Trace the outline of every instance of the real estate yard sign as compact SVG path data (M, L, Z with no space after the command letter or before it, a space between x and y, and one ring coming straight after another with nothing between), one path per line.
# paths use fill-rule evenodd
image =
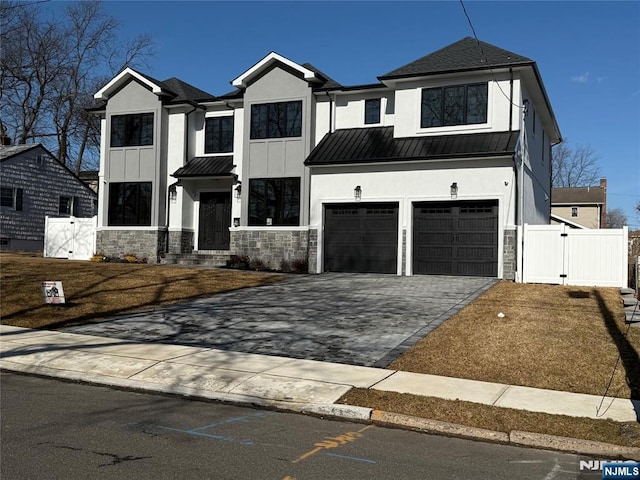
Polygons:
M65 304L65 298L63 289L62 282L56 281L46 281L42 283L42 287L43 299L45 304Z

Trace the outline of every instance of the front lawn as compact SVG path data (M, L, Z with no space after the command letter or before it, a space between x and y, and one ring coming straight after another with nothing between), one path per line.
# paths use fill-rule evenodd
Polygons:
M259 286L278 281L284 276L272 274L226 270L140 264L97 263L44 258L38 255L4 252L0 252L0 317L3 324L32 328L55 328L67 325L97 321L116 315L151 309L181 301L247 287ZM68 306L48 306L43 304L41 285L42 281L62 281Z
M621 358L607 395L618 397L640 399L640 329L627 327L618 288L605 288L520 284L505 281L499 283L428 335L390 365L391 369L500 383L599 395L604 395L620 353Z

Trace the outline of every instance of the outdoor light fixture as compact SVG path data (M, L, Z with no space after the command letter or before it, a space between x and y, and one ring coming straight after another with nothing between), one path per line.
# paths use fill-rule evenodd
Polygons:
M236 199L240 200L241 198L241 183L238 183L237 187L235 189L235 195Z
M362 197L362 190L360 185L359 185L355 187L354 192L354 196L356 201L360 201Z
M169 188L169 199L172 204L177 202L177 190L175 185L171 185Z
M523 106L523 111L525 118L528 114L529 105L529 101L528 99L524 99L523 101L524 107Z
M240 226L240 218L236 217L234 217L233 222L233 226L237 228L238 227Z
M458 191L458 187L456 182L453 182L450 187L450 194L452 199L456 199L457 197Z

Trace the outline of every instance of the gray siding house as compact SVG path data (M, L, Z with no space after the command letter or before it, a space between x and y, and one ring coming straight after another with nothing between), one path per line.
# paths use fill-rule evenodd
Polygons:
M290 265L308 265L309 272L472 275L514 279L517 275L518 226L549 223L551 187L551 146L563 140L536 63L532 59L471 38L465 38L380 76L371 84L344 86L309 63L298 63L273 51L230 81L235 90L217 97L175 78L160 81L130 68L124 69L93 95L98 105L90 110L101 119L101 147L97 250L106 255L135 254L156 262L172 263L216 257L247 256L272 268L285 270Z
M6 250L43 251L44 241L45 216L62 216L93 217L98 196L69 169L58 161L49 151L40 144L30 145L0 146L0 248Z

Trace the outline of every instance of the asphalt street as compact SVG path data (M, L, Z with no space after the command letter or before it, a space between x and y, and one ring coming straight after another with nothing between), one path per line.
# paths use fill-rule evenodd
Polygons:
M1 422L1 477L8 479L200 479L268 479L283 480L324 479L513 479L564 480L580 478L600 478L599 474L577 477L580 456L457 439L373 426L166 396L145 394L2 372L0 379L2 413Z

